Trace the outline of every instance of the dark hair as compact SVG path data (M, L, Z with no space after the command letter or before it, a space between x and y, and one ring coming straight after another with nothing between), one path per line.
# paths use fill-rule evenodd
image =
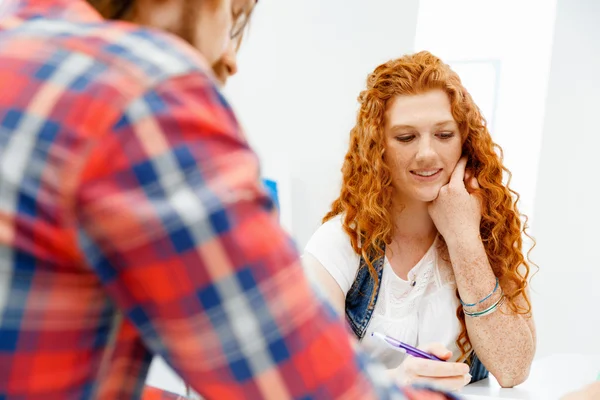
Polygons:
M124 19L131 13L134 4L134 0L87 0L104 18L116 20L120 19Z

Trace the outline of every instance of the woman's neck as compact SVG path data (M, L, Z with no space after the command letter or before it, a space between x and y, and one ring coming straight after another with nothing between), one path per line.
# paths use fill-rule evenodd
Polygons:
M427 203L420 202L404 203L400 206L399 202L394 207L393 215L394 231L392 242L386 249L386 256L395 274L402 279L408 279L408 273L423 257L434 242L438 232L428 212Z
M394 204L393 209L393 215L394 231L393 240L399 242L420 242L428 247L433 243L438 233L434 223L429 214L428 209L428 204L423 202L402 202L402 204Z

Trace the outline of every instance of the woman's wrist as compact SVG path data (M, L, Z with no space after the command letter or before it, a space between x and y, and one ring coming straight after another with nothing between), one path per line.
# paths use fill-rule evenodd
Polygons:
M482 240L479 231L472 231L468 232L462 232L461 234L453 235L447 238L445 236L444 239L448 247L449 251L457 250L458 251L474 251L478 250L482 248Z

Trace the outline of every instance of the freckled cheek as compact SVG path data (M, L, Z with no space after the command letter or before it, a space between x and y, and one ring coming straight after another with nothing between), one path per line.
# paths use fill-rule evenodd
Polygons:
M403 159L394 158L387 161L387 165L390 170L391 176L392 174L392 179L396 182L405 182L408 178L407 173L408 175L408 165Z
M392 151L387 150L384 156L384 161L388 168L393 171L397 170L398 165L397 160L396 154Z
M396 159L396 168L398 172L404 174L408 172L410 163L406 155L399 155Z

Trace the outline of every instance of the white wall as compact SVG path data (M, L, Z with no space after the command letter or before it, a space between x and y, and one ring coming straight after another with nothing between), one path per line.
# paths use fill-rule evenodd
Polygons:
M536 291L535 303L539 333L538 354L542 355L555 352L575 352L600 354L600 266L598 254L600 243L600 200L597 196L599 183L600 127L599 121L600 97L600 2L596 0L558 0L556 26L552 58L538 181L536 192L534 230L538 244L534 256L540 267L539 273L533 280L533 286Z
M519 211L533 218L533 210L538 163L544 116L544 105L546 96L556 5L556 0L505 0L499 1L463 0L421 0L416 39L416 50L429 50L450 64L457 72L483 112L494 140L503 148L505 164L514 175L510 186L521 195Z
M353 0L260 0L248 39L240 55L240 73L228 84L227 92L263 164L265 175L278 177L282 185L282 222L292 233L301 248L319 225L322 217L338 193L341 181L341 166L348 142L349 132L354 123L358 94L364 88L367 75L378 64L413 50L419 0L381 0L375 1Z
M184 382L166 363L161 357L155 357L154 358L146 379L146 385L156 387L174 393L181 395L187 395L186 386Z

